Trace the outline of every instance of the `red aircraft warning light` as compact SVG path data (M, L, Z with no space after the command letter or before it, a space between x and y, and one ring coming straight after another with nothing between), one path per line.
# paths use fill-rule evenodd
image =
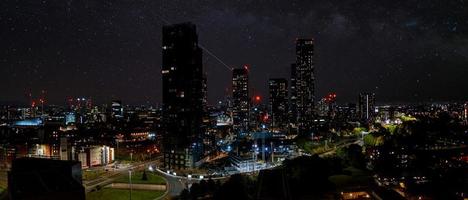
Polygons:
M326 102L328 103L335 102L337 96L336 93L332 93L328 94L325 98Z
M250 67L248 64L246 64L242 67L244 67L244 69L248 71Z
M267 122L269 118L269 115L266 113L262 118L263 122Z
M255 97L255 101L260 102L261 101L261 97L258 95L256 96Z

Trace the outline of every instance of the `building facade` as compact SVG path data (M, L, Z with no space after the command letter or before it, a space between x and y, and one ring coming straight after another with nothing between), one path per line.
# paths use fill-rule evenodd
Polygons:
M271 116L271 124L272 128L276 128L283 129L287 127L288 121L288 83L287 79L269 79L269 112Z
M361 93L359 94L358 107L358 113L360 120L365 121L363 122L368 122L372 120L374 116L375 112L375 94L373 93Z
M249 126L249 113L250 107L249 88L248 67L238 68L233 70L232 81L232 107L233 123L233 127L236 132L240 132L247 131Z
M113 100L111 104L111 117L115 119L119 119L124 117L124 112L122 102L119 100Z
M297 125L299 129L299 132L305 132L309 131L312 126L312 122L314 117L315 103L315 86L314 65L313 61L314 49L314 39L296 39L296 62L295 75L296 81L295 87L297 95L297 99L293 102L296 106L297 112Z
M198 44L198 37L195 24L190 23L163 26L163 44L162 49L163 58L162 69L163 95L163 125L164 131L163 142L164 166L169 169L195 167L195 162L200 159L202 150L201 138L202 134L203 104L204 97L203 86L203 80L202 51Z
M294 62L290 67L290 79L289 98L289 112L288 110L289 118L289 122L292 127L296 127L297 121L297 104L296 106L297 98L297 90L296 86L297 84L296 65Z

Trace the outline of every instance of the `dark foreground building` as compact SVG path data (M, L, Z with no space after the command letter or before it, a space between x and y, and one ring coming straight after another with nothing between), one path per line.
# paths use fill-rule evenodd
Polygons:
M11 200L60 200L64 199L69 200L85 200L85 190L82 184L82 173L80 163L75 161L67 161L33 158L20 158L13 161L11 170L8 175L8 192Z
M163 107L163 125L165 132L163 141L164 163L164 167L168 169L190 168L195 166L195 164L201 157L203 150L201 145L203 110L203 101L204 97L203 84L202 50L198 45L198 38L195 25L191 23L183 23L163 27L163 57L162 61Z

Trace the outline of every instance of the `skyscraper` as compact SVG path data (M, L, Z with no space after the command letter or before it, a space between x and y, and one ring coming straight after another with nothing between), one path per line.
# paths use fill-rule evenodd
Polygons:
M462 117L465 125L468 125L468 102L465 102L464 106L463 107Z
M297 82L296 69L296 64L294 63L292 64L291 65L290 77L290 81L289 98L290 96L289 103L289 112L288 110L289 116L289 123L293 125L294 126L296 126L297 120L297 90L296 86Z
M247 131L249 126L249 111L250 105L248 77L248 67L244 66L243 68L238 68L233 70L232 83L232 92L233 102L232 106L233 120L233 126L235 131Z
M314 39L296 39L296 68L295 72L296 76L296 84L297 98L295 103L297 107L297 111L298 127L300 132L305 132L310 130L314 116L315 84L313 56L314 46Z
M375 94L373 93L361 93L359 94L358 109L359 117L362 121L369 122L374 117L375 109Z
M287 113L288 109L288 83L287 79L269 79L269 112L271 116L271 126L274 128L284 129L283 128L287 127L288 119Z
M203 92L203 80L202 51L198 45L198 37L195 25L191 23L183 23L163 27L163 41L162 52L163 56L162 71L163 93L163 118L164 138L163 142L164 162L164 166L169 169L178 168L189 168L195 166L195 162L199 160L201 156L202 148L201 143L204 93Z

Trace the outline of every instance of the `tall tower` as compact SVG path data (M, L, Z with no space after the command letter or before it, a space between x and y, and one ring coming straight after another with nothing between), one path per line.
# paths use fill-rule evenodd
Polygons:
M269 112L271 116L271 126L274 128L284 129L287 125L288 119L287 115L288 107L288 83L287 79L281 79L269 79Z
M195 162L201 158L202 147L201 140L202 133L203 103L204 98L203 87L202 51L198 44L198 37L195 24L190 23L163 26L162 67L163 99L163 122L164 134L163 138L164 166L169 169L180 168L190 168L195 166Z
M465 125L468 125L468 102L465 102L464 106L463 107L462 117Z
M296 39L296 68L295 72L296 76L296 86L295 86L297 93L296 105L297 105L297 120L298 127L300 132L307 132L311 128L314 115L315 86L314 67L313 59L314 45L314 39Z
M290 79L289 98L289 109L288 113L289 115L289 123L293 125L295 128L297 121L297 87L296 89L297 82L296 69L296 65L294 62L292 65L291 63L290 75Z
M373 119L375 110L375 94L373 93L360 93L359 96L358 106L358 110L359 116L362 121L364 121L368 122Z
M233 118L233 124L234 130L238 132L247 131L249 126L249 113L250 105L248 77L248 68L249 67L245 66L242 68L233 69L232 82L232 92L233 102L232 106Z

